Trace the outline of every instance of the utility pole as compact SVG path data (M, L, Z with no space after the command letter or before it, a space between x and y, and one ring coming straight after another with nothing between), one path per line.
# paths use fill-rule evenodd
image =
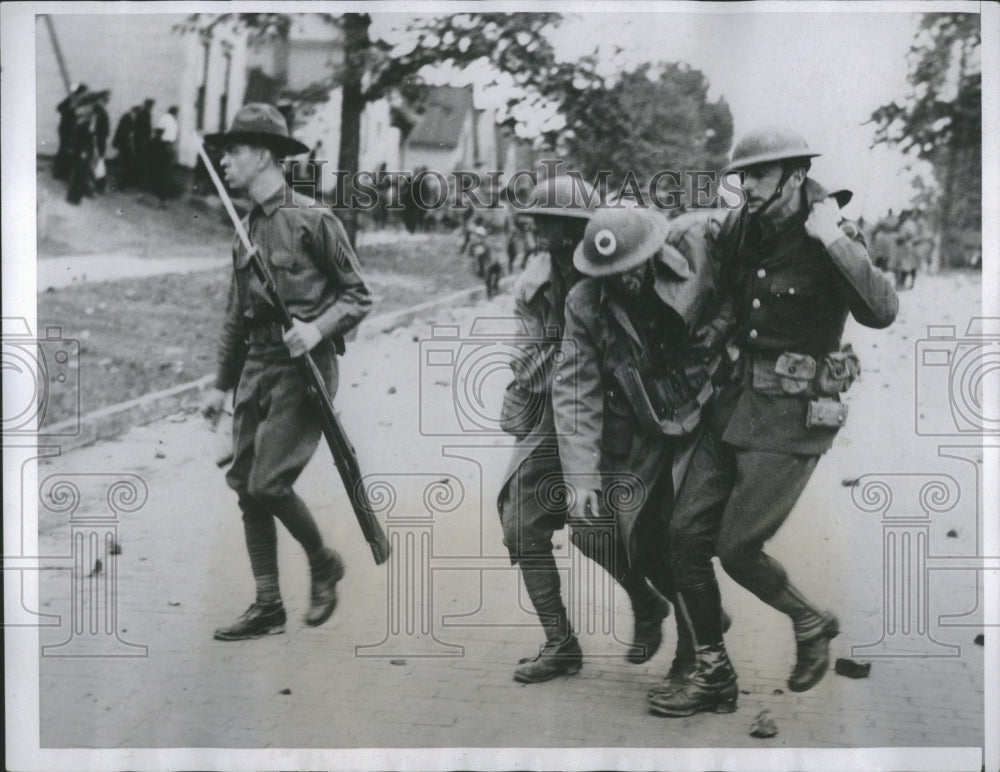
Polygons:
M71 83L65 61L63 57L51 16L46 14L43 17L47 26L50 38L67 94L72 90Z

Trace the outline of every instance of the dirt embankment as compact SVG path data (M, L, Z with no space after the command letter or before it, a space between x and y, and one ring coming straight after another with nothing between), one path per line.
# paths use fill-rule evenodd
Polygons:
M160 208L152 197L133 191L110 191L73 206L65 201L65 187L43 167L38 174L39 217L38 254L40 279L52 274L48 267L75 272L71 280L38 282L38 328L58 327L73 351L71 379L51 386L43 426L62 420L79 411L84 413L195 379L214 371L216 346L231 273L225 263L233 238L231 225L210 208L188 199L175 199ZM398 310L480 284L468 257L460 254L461 236L454 233L409 234L392 230L360 234L358 255L375 298L374 314ZM137 261L149 261L151 276L125 278ZM88 261L101 265L87 277ZM502 250L500 237L494 237L493 249ZM120 261L121 273L109 262Z

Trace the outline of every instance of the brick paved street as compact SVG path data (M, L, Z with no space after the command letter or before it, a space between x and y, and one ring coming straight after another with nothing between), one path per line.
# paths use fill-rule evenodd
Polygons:
M661 720L646 713L645 692L668 669L675 642L671 618L663 649L645 666L629 666L622 657L631 633L631 614L623 593L606 605L604 579L578 560L563 538L558 553L587 657L580 675L526 687L511 680L512 667L541 643L540 629L519 604L517 576L505 559L493 500L510 443L493 435L427 436L419 430L453 421L450 377L420 376L420 342L431 332L425 322L353 346L344 360L337 403L366 473L384 481L391 495L377 501L397 551L387 567L375 567L346 503L330 455L322 447L300 481L299 492L313 507L325 535L349 560L337 613L317 630L303 625L309 579L304 557L285 531L280 534L281 585L290 617L286 634L248 642L215 643L211 630L241 613L252 598L252 585L235 498L212 461L215 438L197 416L180 416L135 429L120 438L40 462L38 478L45 505L39 513L40 554L69 556L73 542L68 516L43 495L60 478L80 487L80 513L108 513L107 486L117 477L137 475L148 489L148 501L115 522L122 553L92 578L93 564L53 557L40 579L41 611L63 620L40 635L47 656L95 646L102 654L130 655L147 646L146 656L40 657L40 740L42 748L649 748L648 766L662 768L679 764L674 748L746 748L983 747L984 648L972 642L983 631L976 570L931 570L924 617L913 608L892 618L892 567L882 555L911 542L888 542L877 500L865 498L843 482L867 475L889 480L897 513L920 516L926 485L942 474L957 491L938 500L925 529L926 555L968 557L978 554L976 487L982 468L982 450L948 451L968 459L939 457L938 445L961 442L914 434L914 346L928 323L966 325L957 312L924 312L942 290L975 301L975 286L964 278L922 278L916 290L904 295L900 323L884 332L848 328L865 368L862 383L850 394L851 418L833 450L824 458L793 516L769 546L807 595L838 612L842 633L833 643L834 657L852 657L852 648L883 641L883 648L854 651L854 658L872 662L871 677L856 681L831 673L811 692L793 695L784 686L795 650L788 621L720 575L724 600L735 621L727 639L740 682L739 710L732 714ZM71 588L87 597L97 581L117 591L116 608L118 637L91 635L71 603ZM503 316L511 300L505 295L488 305L453 312L464 334L475 313ZM780 733L766 741L748 736L752 720L763 708L772 712ZM498 403L503 377L487 384L486 401ZM780 766L803 766L792 755Z

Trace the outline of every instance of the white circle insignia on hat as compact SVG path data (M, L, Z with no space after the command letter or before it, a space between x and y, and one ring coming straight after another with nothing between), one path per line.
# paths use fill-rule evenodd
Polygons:
M608 229L601 229L594 237L594 244L597 252L603 256L609 256L613 254L617 247L617 242L614 234Z

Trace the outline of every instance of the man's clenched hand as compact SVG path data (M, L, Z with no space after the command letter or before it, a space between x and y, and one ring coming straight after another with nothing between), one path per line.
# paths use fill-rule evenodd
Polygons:
M595 490L583 490L577 489L573 504L573 515L575 519L582 520L587 520L599 517L600 512L599 505L599 492Z
M310 351L322 341L322 335L319 329L314 323L293 319L293 327L284 333L283 339L292 357L298 357Z
M221 413L225 399L226 393L216 388L211 388L205 392L202 400L201 409L202 416L207 420L213 423L217 421Z
M806 232L809 236L818 240L826 247L845 235L839 225L841 218L839 206L834 198L829 197L813 204L804 225Z

